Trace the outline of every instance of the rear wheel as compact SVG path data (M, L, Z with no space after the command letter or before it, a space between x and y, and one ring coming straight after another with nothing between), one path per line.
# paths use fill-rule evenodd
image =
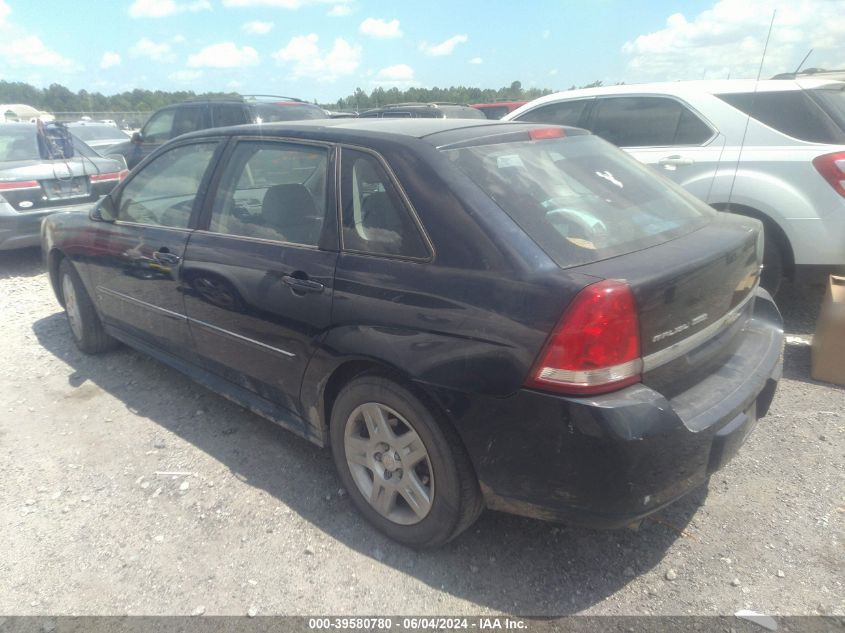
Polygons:
M776 295L783 281L783 277L785 272L785 267L783 257L783 250L780 246L778 240L770 235L770 230L766 229L764 237L765 241L764 246L763 268L760 282L762 287L766 289L772 296Z
M81 351L90 354L96 354L112 349L117 346L117 341L106 333L98 316L91 300L77 272L73 266L67 259L63 259L59 266L59 281L66 313L72 336L74 342Z
M403 386L380 376L368 375L353 380L339 393L332 410L330 431L333 457L341 479L356 507L373 525L392 539L413 547L436 547L454 538L474 522L483 508L476 478L462 445L452 429L440 424L428 407Z

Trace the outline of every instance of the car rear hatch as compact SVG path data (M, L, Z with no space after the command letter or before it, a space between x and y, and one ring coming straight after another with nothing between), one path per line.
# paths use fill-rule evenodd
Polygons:
M450 159L487 193L560 267L596 278L596 282L581 291L567 308L538 358L527 385L577 395L604 393L640 381L671 400L719 369L739 348L752 313L762 260L762 226L757 220L717 212L597 137L562 128L535 128L506 139L486 139L484 144L468 141L443 148Z

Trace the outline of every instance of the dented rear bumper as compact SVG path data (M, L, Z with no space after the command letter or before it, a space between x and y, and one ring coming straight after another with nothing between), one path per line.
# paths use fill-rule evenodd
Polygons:
M474 464L488 508L529 516L605 528L621 527L636 522L705 483L710 475L728 462L769 409L782 369L783 328L779 313L768 294L759 289L752 316L744 324L736 346L705 378L668 397L644 383L592 398L572 398L524 389L506 399L484 398L435 390L435 396L451 415Z

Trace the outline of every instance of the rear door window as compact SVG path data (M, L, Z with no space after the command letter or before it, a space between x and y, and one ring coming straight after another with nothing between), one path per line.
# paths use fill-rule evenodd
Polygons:
M345 250L381 255L388 255L420 259L429 258L429 253L420 230L384 168L376 157L368 153L344 148L341 163L342 221L343 246Z
M445 155L510 216L558 265L565 267L592 262L650 247L693 231L704 225L715 211L667 181L655 178L650 169L595 136L580 135L559 139L491 144L444 150Z
M717 95L720 99L762 123L788 136L805 141L821 143L845 143L845 134L831 119L819 105L802 90L777 91L776 92L736 93Z
M212 104L210 109L212 118L212 127L224 127L249 123L248 114L244 105L228 103L230 104Z
M208 126L205 122L206 109L205 106L192 106L188 107L181 107L176 109L173 126L173 136L174 138L180 135L207 128Z
M209 231L231 235L258 238L306 246L318 246L326 214L326 198L328 153L326 148L269 141L243 141L238 143L221 178L221 194L217 196L212 213Z
M544 123L579 127L584 125L583 120L583 116L588 107L595 99L576 99L549 104L532 110L519 117L519 121Z
M712 130L696 115L678 101L665 97L637 97L607 97L598 99L592 124L589 126L592 132L620 147L651 147L685 145L699 145L707 141L713 134Z

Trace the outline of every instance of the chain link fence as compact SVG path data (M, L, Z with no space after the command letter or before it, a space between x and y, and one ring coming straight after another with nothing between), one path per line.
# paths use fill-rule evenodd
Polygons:
M115 111L78 111L76 112L58 112L52 113L56 121L69 122L84 120L84 116L93 121L102 121L113 122L120 128L126 130L139 130L152 113L152 111L125 111L121 112Z

